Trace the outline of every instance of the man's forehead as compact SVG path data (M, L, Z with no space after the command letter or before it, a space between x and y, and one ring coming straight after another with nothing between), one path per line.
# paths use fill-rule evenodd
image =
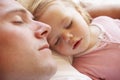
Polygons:
M4 11L8 12L12 10L14 10L25 9L21 6L23 5L20 5L17 1L13 0L0 0L0 12Z
M15 1L17 0L0 0L0 3L4 2L8 2Z
M23 14L29 14L31 16L33 15L31 14L21 5L16 1L14 0L0 0L0 15L9 14L10 13L19 12ZM6 2L7 1L9 2Z
M0 4L3 4L8 3L12 1L12 2L16 0L0 0Z
M16 1L14 0L0 0L0 8L11 6L14 4L16 4Z

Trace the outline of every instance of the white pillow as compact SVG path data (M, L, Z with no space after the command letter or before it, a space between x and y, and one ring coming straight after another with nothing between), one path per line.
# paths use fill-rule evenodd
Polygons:
M53 51L51 52L53 52L53 56L56 61L57 65L57 70L56 74L49 80L93 80L91 79L87 76L79 72L71 65L70 61L71 61L70 57L68 57L62 56Z

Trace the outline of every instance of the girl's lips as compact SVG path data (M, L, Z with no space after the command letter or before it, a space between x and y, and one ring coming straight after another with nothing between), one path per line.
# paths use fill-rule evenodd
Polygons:
M82 39L79 40L74 44L73 49L76 49L81 43Z

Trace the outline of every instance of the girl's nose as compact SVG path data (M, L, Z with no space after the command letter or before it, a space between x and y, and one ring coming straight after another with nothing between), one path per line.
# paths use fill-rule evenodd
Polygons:
M73 34L72 34L69 32L65 32L62 34L62 38L67 42L68 42L73 38Z
M38 27L37 28L35 32L35 36L38 38L45 37L49 36L48 35L51 31L51 27L47 24L41 22L37 22Z

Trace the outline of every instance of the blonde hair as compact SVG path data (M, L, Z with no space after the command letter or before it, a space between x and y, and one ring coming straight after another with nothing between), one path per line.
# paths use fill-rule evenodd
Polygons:
M15 0L17 1L24 7L30 11L32 13L33 13L41 2L42 1L47 1L45 0Z
M54 4L55 1L62 1L65 5L66 6L71 6L75 8L83 17L88 24L90 23L92 19L88 12L83 8L81 4L76 4L78 3L73 2L73 0L15 0L18 1L20 3L34 15L36 20L38 20L38 18L40 18L45 11L50 5ZM67 4L69 5L66 5Z
M65 3L65 6L70 6L75 8L83 17L88 24L90 23L92 19L88 12L83 8L82 7L82 6L77 4L74 2L72 1L74 0L41 0L41 1L34 11L33 14L36 20L38 20L42 15L42 13L43 15L45 11L50 5L54 4L55 1L62 1L63 3L64 5ZM66 5L67 3L69 5Z

